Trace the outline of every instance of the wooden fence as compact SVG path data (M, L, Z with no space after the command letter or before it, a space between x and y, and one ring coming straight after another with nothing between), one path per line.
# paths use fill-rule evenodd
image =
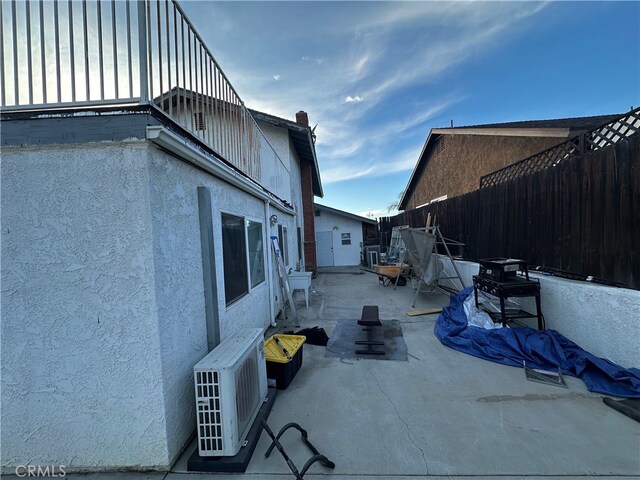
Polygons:
M509 257L526 259L530 265L583 278L592 276L595 280L640 290L640 135L636 134L607 148L587 153L580 158L575 158L545 170L394 216L380 219L381 240L388 239L393 226L406 225L423 228L428 213L436 217L444 236L464 242L463 258L471 260L494 257Z

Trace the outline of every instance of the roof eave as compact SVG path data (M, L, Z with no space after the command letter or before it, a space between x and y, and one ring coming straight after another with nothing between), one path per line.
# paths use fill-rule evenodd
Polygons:
M413 188L413 182L417 177L417 173L421 166L423 162L425 152L427 151L427 147L433 135L437 134L436 131L438 129L431 129L425 142L422 149L417 162L413 170L410 178L400 199L398 206L398 210L404 210L406 206L408 192Z
M329 212L359 221L373 225L377 225L377 221L369 218L347 212L324 205L319 204L314 202L314 208L318 208L321 210L325 210Z

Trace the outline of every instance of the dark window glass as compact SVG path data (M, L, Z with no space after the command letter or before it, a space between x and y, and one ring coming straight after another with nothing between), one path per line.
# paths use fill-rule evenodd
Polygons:
M245 231L243 218L226 214L222 214L223 259L224 265L225 300L227 306L240 298L248 292L248 279L246 249Z
M248 246L251 286L252 288L261 283L265 280L264 254L262 228L262 222L246 221L247 226Z
M303 259L302 242L302 238L301 227L297 227L297 239L298 255L298 259L301 260Z

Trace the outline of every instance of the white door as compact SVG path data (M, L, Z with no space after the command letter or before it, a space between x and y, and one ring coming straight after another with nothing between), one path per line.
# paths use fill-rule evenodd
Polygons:
M333 231L327 231L325 232L316 232L316 239L317 261L319 267L324 266L334 266L333 243Z

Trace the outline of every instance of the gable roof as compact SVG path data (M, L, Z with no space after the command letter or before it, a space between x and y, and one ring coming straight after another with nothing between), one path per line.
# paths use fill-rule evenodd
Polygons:
M313 204L314 210L319 209L355 220L370 224L377 225L377 221L369 218L357 215L344 211L336 209L320 204L315 203Z
M596 128L619 119L624 114L611 114L607 115L539 120L533 120L451 127L431 129L419 156L418 160L400 200L398 209L403 211L406 206L409 194L414 190L420 174L426 166L432 147L442 135L472 135L517 136L546 137L569 138Z
M260 120L275 126L287 129L297 154L301 161L308 161L312 167L312 176L313 192L315 196L322 198L323 192L315 148L315 139L310 127L299 123L252 109L248 109L255 120Z

